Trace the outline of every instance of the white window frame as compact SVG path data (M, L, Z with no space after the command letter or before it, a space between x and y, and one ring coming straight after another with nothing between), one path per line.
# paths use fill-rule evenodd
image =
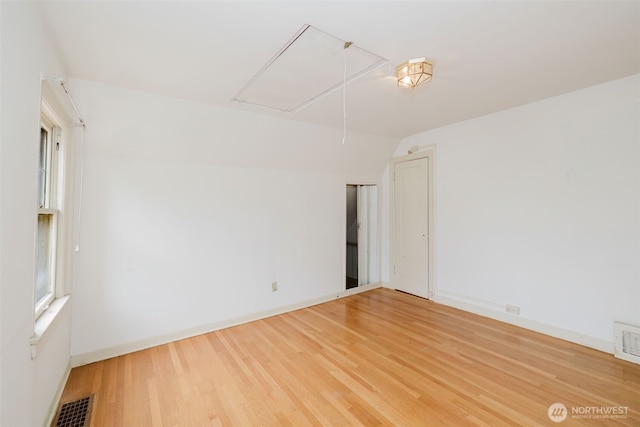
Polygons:
M36 254L35 265L36 277L33 290L34 317L35 321L44 313L56 299L61 297L65 294L64 283L64 261L65 257L63 244L65 228L63 218L65 194L65 139L68 126L65 125L57 111L47 99L43 93L40 115L40 129L45 129L48 133L48 176L45 180L44 203L40 205L40 194L37 195L36 206ZM49 232L50 252L46 255L50 269L49 274L49 288L45 296L36 302L36 289L38 278L38 252L39 248L38 239L38 220L41 215L49 215L52 219L52 226ZM40 163L40 150L38 150L38 170Z

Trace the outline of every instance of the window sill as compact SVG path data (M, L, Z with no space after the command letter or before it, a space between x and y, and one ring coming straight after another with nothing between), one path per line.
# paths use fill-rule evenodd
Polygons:
M31 351L31 359L34 360L46 340L47 332L51 330L51 327L69 300L70 296L68 295L53 301L47 309L35 320L34 333L30 339Z

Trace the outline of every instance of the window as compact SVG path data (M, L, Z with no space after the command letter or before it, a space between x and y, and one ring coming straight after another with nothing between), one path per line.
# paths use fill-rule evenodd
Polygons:
M37 219L36 242L36 277L34 297L34 308L36 318L45 311L58 294L59 273L58 268L58 227L62 205L61 193L63 178L61 171L62 162L61 153L62 129L58 125L57 120L50 107L43 101L43 106L41 114L38 167L37 176Z

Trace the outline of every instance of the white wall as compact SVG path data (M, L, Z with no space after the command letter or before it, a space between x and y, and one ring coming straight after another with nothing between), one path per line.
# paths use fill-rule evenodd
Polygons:
M4 33L2 32L0 27L0 168L3 163L3 144L4 138L1 129L4 128L2 124L4 119L3 113L3 101L1 95L2 86L5 82L2 78L3 72L3 58L1 52L2 52L3 42L2 42ZM3 179L1 171L0 174L0 310L2 307L2 291L3 277L1 271L3 263L3 254L4 246L1 242L4 231L3 223L4 223L2 219L4 215L2 211L2 205L3 201L1 194ZM2 344L4 340L2 338L3 332L2 323L2 316L0 312L0 423L2 419L2 409L3 405L1 384L3 384L3 369L1 361L2 359ZM0 1L0 25L2 24L3 7Z
M504 313L506 303L521 307L520 318L567 332L566 336L603 349L612 350L613 321L621 321L640 325L639 237L640 221L639 149L640 141L640 77L637 75L561 96L419 134L406 139L397 147L395 155L405 154L410 146L436 145L436 190L437 300L462 303Z
M1 411L0 426L36 426L45 424L51 408L56 405L57 392L64 381L69 366L70 348L70 309L63 310L47 334L37 358L32 361L30 355L30 338L33 333L33 296L36 222L35 216L37 151L39 136L40 72L64 77L64 71L44 33L38 4L32 2L0 2L1 59L0 192L0 314L1 336L0 341Z
M369 135L349 134L346 145L341 145L342 131L77 80L72 82L74 97L87 121L83 206L74 287L72 355L80 357L138 342L151 342L157 337L306 301L344 290L346 183L351 182L377 182L398 141ZM278 280L279 291L271 292L271 281Z

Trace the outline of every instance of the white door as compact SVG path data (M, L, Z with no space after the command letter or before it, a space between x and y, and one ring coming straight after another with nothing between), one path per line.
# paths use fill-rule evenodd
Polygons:
M377 233L377 186L373 185L359 185L357 188L358 248L358 286L378 282Z
M368 241L369 235L369 226L368 221L369 217L368 202L368 188L365 186L357 186L357 205L358 259L358 286L364 285L369 283L368 271L369 273L368 263L369 245Z
M394 285L396 289L422 297L428 298L429 283L429 229L428 158L421 158L395 164L394 172Z
M377 282L379 278L378 250L377 185L347 185L346 204L346 276L345 280L346 289Z

